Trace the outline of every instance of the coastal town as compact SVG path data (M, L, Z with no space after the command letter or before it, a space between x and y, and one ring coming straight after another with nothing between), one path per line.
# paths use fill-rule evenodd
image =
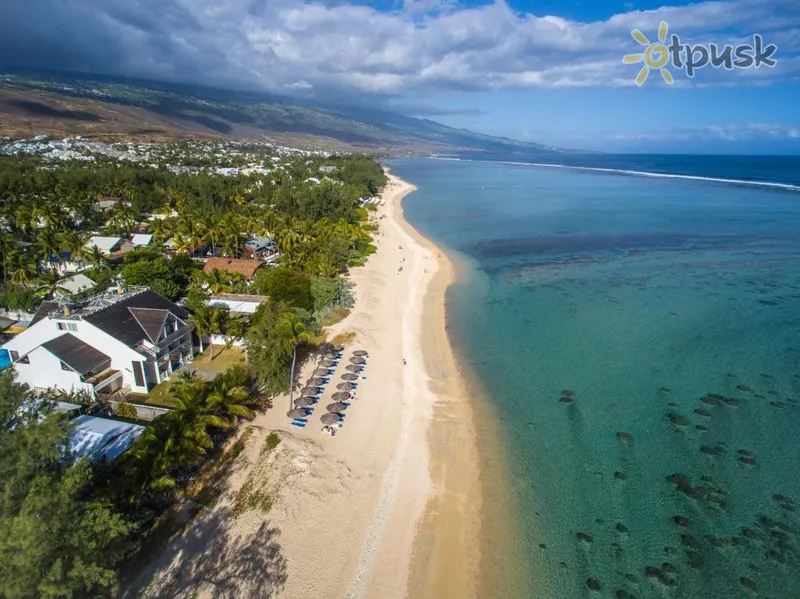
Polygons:
M418 352L400 345L403 327L421 325L421 305L403 300L422 291L436 269L427 261L433 254L401 230L398 202L412 187L387 175L375 160L363 155L313 152L255 143L190 141L166 143L109 144L76 138L55 141L41 136L27 140L3 140L0 146L0 239L3 285L0 301L2 402L8 425L2 433L4 471L20 484L47 476L50 498L69 505L14 539L40 538L43 564L58 554L63 573L20 575L17 596L35 595L43 575L64 594L91 592L119 594L133 588L145 598L189 586L200 596L215 596L216 584L187 571L242 541L270 546L260 526L287 520L292 501L325 500L307 507L308 522L321 522L330 505L366 501L363 513L341 521L341 535L356 538L370 530L371 512L386 520L387 506L373 503L381 493L380 476L369 483L362 474L378 475L399 450L417 456L390 477L411 477L420 491L413 505L395 509L398 526L425 506L424 442L413 450L409 444L425 437L426 425L397 439L399 422L427 416L403 409L406 400L429 406ZM282 558L257 576L236 579L242 596L261 596L259 589L284 589L285 597L302 596L288 559ZM341 589L363 584L379 548L372 547L337 564ZM284 533L286 553L324 551L328 535L301 527ZM180 530L203 535L212 521L230 535L193 547L192 564L182 557ZM16 458L23 434L39 436L41 456L56 450L63 457L38 464ZM75 518L86 519L89 510L103 521L83 520L87 528L66 547L57 546ZM376 295L375 280L390 270L401 274ZM311 452L318 457L307 472L291 465ZM399 377L413 372L414 399L409 398ZM91 564L92 576L70 575L78 563ZM344 485L341 492L320 491L338 477ZM235 463L244 476L228 478L227 467ZM386 339L369 320L393 330ZM69 499L50 491L70 485ZM356 478L337 471L346 465Z

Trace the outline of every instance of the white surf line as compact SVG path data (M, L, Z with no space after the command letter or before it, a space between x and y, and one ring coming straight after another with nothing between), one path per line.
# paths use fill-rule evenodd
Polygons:
M384 474L379 500L358 561L346 595L346 599L364 599L371 578L378 545L395 501L403 464L406 458L410 444L412 427L413 411L404 405L398 442L392 459ZM419 319L415 319L415 302L409 302L403 313L402 355L407 357L407 366L403 371L403 385L402 392L405 397L418 397L419 389L414 380L415 369L424 366L418 362L422 359L421 352L410 351L413 347L413 329L419 326ZM421 253L416 251L415 263L411 285L421 285ZM406 247L423 250L395 221L394 226L405 240ZM399 205L395 209L400 210Z
M796 192L800 190L800 186L793 184L755 180L744 180L673 173L664 173L600 167L594 167L548 163L505 161L496 161L478 160L437 156L430 156L431 159L452 161L479 162L489 164L503 164L510 165L568 169L586 171L658 178L680 179L728 184L764 187Z

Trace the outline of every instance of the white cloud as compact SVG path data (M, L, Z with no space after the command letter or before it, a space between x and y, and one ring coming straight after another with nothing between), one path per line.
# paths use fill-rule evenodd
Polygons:
M630 86L639 66L622 64L622 55L642 50L629 34L636 27L653 39L661 19L686 41L724 43L747 38L757 31L779 46L777 68L729 72L704 68L689 85L765 85L800 77L800 15L796 0L744 0L714 1L647 11L634 10L597 22L577 22L554 16L517 13L501 0L477 7L461 8L452 0L403 0L393 12L380 12L367 6L291 0L139 0L32 0L11 3L0 26L0 54L12 63L135 76L290 93L304 90L325 97L331 94L396 97L450 90L616 86ZM654 76L646 85L664 85Z
M777 140L800 139L800 127L769 123L752 123L748 124L711 125L692 127L682 127L668 128L660 131L629 133L620 133L611 135L610 139L629 141L714 141L740 142L767 139Z

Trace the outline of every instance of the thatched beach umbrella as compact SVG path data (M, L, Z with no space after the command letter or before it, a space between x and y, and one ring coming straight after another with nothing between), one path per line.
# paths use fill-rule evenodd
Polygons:
M313 378L308 381L308 386L311 386L318 387L322 385L326 382L323 378L317 377Z
M353 389L357 387L356 383L350 382L346 382L338 384L336 388L341 391L348 391Z
M319 368L313 372L313 376L317 377L328 376L330 373L328 368Z
M320 366L326 368L330 368L336 366L337 363L335 361L328 359L327 359L320 362Z
M355 373L355 372L359 372L363 370L363 366L354 364L350 364L345 367L347 371Z
M309 407L314 405L314 400L307 396L303 396L294 401L296 407Z
M354 381L358 379L359 378L356 374L350 373L346 373L341 376L342 380L350 381Z
M348 392L344 391L333 393L332 398L337 401L342 401L350 399L352 396L352 394Z
M336 413L340 412L344 410L348 407L347 404L340 402L335 402L329 405L325 408L329 411L327 412L332 412Z
M337 344L335 344L331 346L331 349L336 352L340 352L344 350L344 346Z
M317 386L313 385L308 385L301 390L301 394L304 395L315 395L319 392Z
M368 355L368 352L365 350L357 350L353 352L353 355L359 357L363 357Z
M329 412L322 415L320 419L323 423L323 424L330 425L341 421L341 416L337 413L333 412Z
M349 360L351 364L365 364L366 360L362 357L353 357Z
M300 409L295 408L295 409L290 410L286 413L288 417L293 419L298 418L302 418L306 417L306 412Z

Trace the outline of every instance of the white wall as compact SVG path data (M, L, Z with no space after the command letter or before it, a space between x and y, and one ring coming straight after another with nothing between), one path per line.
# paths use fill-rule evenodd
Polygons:
M215 334L210 336L211 343L216 346L217 345L227 345L230 341L229 337L225 335ZM244 340L238 339L231 343L232 346L239 347L244 347ZM204 348L208 348L209 336L204 336L203 338Z
M92 386L81 381L79 374L71 370L63 370L59 359L44 348L40 347L28 353L30 364L14 363L16 381L28 385L32 388L44 389L52 387L56 387L65 391L77 391L86 390L93 396Z
M65 321L77 324L77 331L60 331L57 326L58 321L54 319L44 318L2 346L6 349L18 352L20 357L32 351L43 343L68 332L84 342L102 352L111 358L111 368L123 371L123 385L129 386L133 392L147 393L147 385L137 386L135 382L132 365L132 361L145 361L145 357L86 321L77 320ZM52 375L53 382L45 387L56 385L56 375ZM30 359L32 367L36 367L33 354ZM42 377L47 377L51 374L45 371ZM60 365L58 369L61 372Z

